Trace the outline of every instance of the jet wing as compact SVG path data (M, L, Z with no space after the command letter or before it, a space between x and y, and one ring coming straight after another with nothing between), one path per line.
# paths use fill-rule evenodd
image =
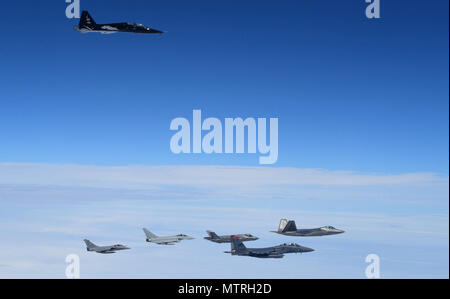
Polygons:
M250 252L250 254L249 255L253 257L266 258L283 258L284 256L284 255L276 251L271 251L273 252Z
M179 241L153 241L157 244L162 245L173 245Z
M283 257L283 254L278 251L277 249L273 248L263 248L265 249L254 250L256 249L251 250L249 255L251 256L258 257Z
M283 258L284 256L284 255L279 253L277 254L271 254L266 257L270 258Z
M99 27L95 29L103 34L110 34L120 32L128 31L128 30L130 27L130 25L126 23L112 23L108 24L102 24L96 25Z

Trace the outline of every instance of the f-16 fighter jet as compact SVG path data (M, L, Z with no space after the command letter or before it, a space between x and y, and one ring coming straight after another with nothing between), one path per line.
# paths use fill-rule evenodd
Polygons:
M315 250L310 248L301 246L295 243L283 244L276 246L264 248L247 248L238 237L231 237L231 251L224 253L230 253L233 255L244 256L248 256L260 258L283 258L284 254L291 253L297 253L310 252Z
M149 242L155 243L161 245L174 245L174 244L183 240L190 240L194 239L194 238L184 234L180 234L172 236L158 236L154 234L145 228L143 228L143 230L146 236L146 241Z
M131 249L123 245L117 244L118 245L104 246L98 246L86 239L84 239L84 243L85 242L87 247L87 251L94 251L98 253L105 254L111 254L117 252L115 251L124 250Z
M97 24L87 11L83 11L78 25L73 28L83 33L94 32L99 32L103 34L108 34L120 32L136 33L153 34L158 33L162 35L163 31L152 29L146 26L141 24L131 23L117 23L101 24Z
M242 242L249 241L258 240L258 237L256 237L250 234L227 235L218 236L216 233L208 230L206 231L209 236L210 237L204 237L204 239L209 240L213 242L220 243L230 243L233 236L238 237Z
M294 220L281 219L279 226L278 231L271 231L280 234L290 236L300 236L304 237L315 236L319 236L339 234L344 232L343 230L337 229L331 226L325 226L317 228L307 229L297 229L295 222Z

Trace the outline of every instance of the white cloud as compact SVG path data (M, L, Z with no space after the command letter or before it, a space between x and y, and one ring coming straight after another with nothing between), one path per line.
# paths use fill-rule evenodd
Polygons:
M378 174L365 174L348 171L332 171L320 169L306 169L283 167L253 167L231 166L98 166L39 164L15 163L0 163L0 183L7 184L36 184L74 186L133 188L144 188L148 190L150 186L171 185L198 187L249 187L272 186L366 186L391 185L448 185L448 177L441 177L433 173Z
M366 254L374 252L383 257L383 277L448 277L448 219L448 178L430 173L411 173L391 175L291 168L211 166L121 166L115 167L13 163L0 163L0 235L5 244L0 250L0 277L64 277L65 254L76 253L82 257L83 277L234 277L364 277ZM290 256L281 261L264 261L229 256L222 253L228 247L210 243L202 239L205 229L213 229L220 233L253 233L261 237L254 246L269 246L287 241L295 241L318 250L312 254L299 257ZM295 219L299 227L315 227L329 224L344 229L346 233L337 237L290 240L268 231L276 229L280 217ZM141 229L144 225L161 234L186 233L191 234L198 239L168 249L146 245ZM82 238L89 238L100 244L124 243L132 247L132 251L107 257L86 253Z

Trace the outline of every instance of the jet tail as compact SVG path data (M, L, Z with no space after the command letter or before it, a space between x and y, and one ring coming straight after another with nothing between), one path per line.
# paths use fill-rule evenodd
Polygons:
M206 230L207 234L212 238L210 239L220 239L219 237L215 232L207 230L207 232Z
M297 229L295 222L296 221L290 220L289 221L286 219L281 219L280 222L278 230L278 233L290 232L291 231L296 231Z
M297 231L297 227L296 226L295 221L291 220L289 220L284 226L281 231L282 232L284 233L285 232ZM281 227L281 221L280 223L280 229ZM286 221L286 219L281 219L284 220Z
M144 228L143 229L143 230L148 240L149 239L156 238L159 237L148 230L149 229Z
M242 240L235 236L231 236L231 253L233 254L240 253L248 251L247 250L246 246L243 244Z
M96 25L96 23L92 17L89 13L88 11L82 11L81 18L80 16L79 28L88 27L92 27L90 26Z
M89 240L85 239L84 240L84 241L86 245L88 250L92 249L93 248L97 247L97 245L96 245Z
M279 233L283 232L283 231L286 226L288 222L287 219L281 219L279 225L278 231Z

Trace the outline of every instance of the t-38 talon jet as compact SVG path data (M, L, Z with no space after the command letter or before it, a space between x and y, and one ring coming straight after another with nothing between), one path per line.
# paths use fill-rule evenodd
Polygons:
M146 241L148 242L155 243L161 245L174 245L174 244L183 240L190 240L194 239L194 238L184 234L180 234L172 236L158 236L154 234L144 227L143 230L146 236Z
M254 236L250 234L227 235L218 236L216 233L211 231L207 230L208 237L204 237L204 239L214 242L219 243L230 243L233 236L238 237L242 242L249 241L258 240L258 237Z
M104 246L98 246L86 239L84 239L84 243L85 242L87 247L87 251L94 251L98 253L105 254L111 254L117 252L115 251L124 250L131 249L123 245L117 244L118 245Z
M295 243L283 244L276 246L264 248L247 248L238 237L232 236L231 239L231 251L225 251L225 253L230 253L233 255L244 256L248 256L260 258L283 258L284 254L291 253L301 253L314 251L315 250L310 248L301 246Z
M83 11L78 25L73 28L83 33L94 32L99 32L103 34L108 34L120 32L137 33L149 34L153 34L158 33L162 35L163 31L152 29L146 26L141 24L131 23L119 23L101 24L97 24L88 12L89 11Z
M317 228L307 229L297 229L295 222L294 220L281 219L279 226L278 231L271 231L276 233L288 236L300 236L304 237L315 236L319 236L339 234L344 232L343 230L337 229L331 226L325 226Z

